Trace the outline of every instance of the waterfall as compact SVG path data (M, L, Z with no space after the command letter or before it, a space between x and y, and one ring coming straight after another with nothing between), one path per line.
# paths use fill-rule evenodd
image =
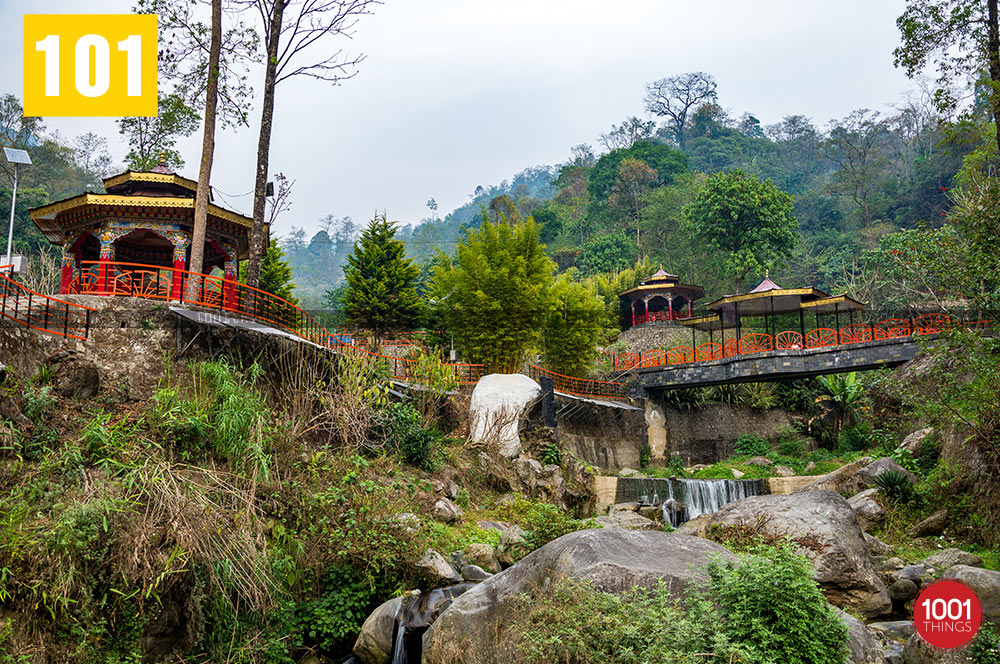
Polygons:
M405 647L404 640L406 630L401 618L397 617L396 622L396 626L394 634L394 646L392 660L392 664L407 664L408 660Z
M664 523L669 523L676 527L685 522L702 515L713 513L726 504L769 492L764 480L730 480L637 478L619 478L615 502L637 502L661 507Z

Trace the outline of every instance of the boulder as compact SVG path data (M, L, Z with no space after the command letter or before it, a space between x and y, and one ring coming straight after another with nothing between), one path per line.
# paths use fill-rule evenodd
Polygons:
M992 622L995 626L1000 627L1000 572L964 565L955 565L948 569L941 578L954 579L964 584L973 590L981 601L983 620Z
M433 585L442 585L455 584L461 582L461 578L451 565L438 553L432 550L428 550L420 561L417 563L417 567L426 575Z
M692 581L706 581L704 569L712 559L736 562L735 556L722 547L703 539L663 532L642 532L614 529L594 529L570 533L547 544L529 555L518 564L482 582L454 601L425 634L423 642L423 664L450 664L458 660L466 664L505 664L514 660L512 639L506 637L504 629L514 611L521 607L519 597L528 593L541 594L556 579L571 577L589 580L601 591L619 593L633 586L651 587L662 579L671 591L681 593Z
M494 548L488 544L480 543L472 543L465 547L464 554L469 563L476 565L491 573L498 573L501 569Z
M907 641L903 651L903 661L907 664L969 664L971 660L966 655L966 649L950 650L943 650L927 645L917 634L913 634Z
M495 458L485 451L481 451L478 456L478 464L488 482L492 487L501 491L509 491L518 486L518 481L516 476L506 463Z
M940 570L946 570L955 565L962 565L972 567L983 567L983 561L979 556L956 548L946 548L936 553L921 561L922 565Z
M921 564L905 565L893 574L893 578L897 580L905 579L913 582L919 588L928 584L934 580L934 570Z
M490 374L480 379L476 384L470 400L470 441L496 445L501 455L509 459L517 458L521 451L521 443L519 435L519 424L522 417L526 412L542 395L541 387L533 379L521 374Z
M883 457L860 469L845 481L842 491L851 494L870 488L874 486L875 478L884 473L891 471L903 473L909 478L911 483L916 483L918 478L913 474L888 457Z
M949 513L947 509L939 509L923 520L911 527L906 533L913 537L919 537L939 535L944 531L947 525Z
M502 532L500 541L495 551L498 562L503 567L512 565L522 557L528 553L528 544L525 538L526 534L524 530L516 525L508 527Z
M460 492L460 487L453 479L449 479L444 482L444 495L451 500L457 499Z
M479 582L488 578L492 575L479 566L471 564L466 564L461 570L461 575L464 580L470 582Z
M814 470L815 470L816 466L815 462L811 461L809 461L806 465L803 472L808 473Z
M874 536L864 532L864 539L871 555L886 556L893 552L890 546Z
M669 499L662 506L658 505L644 505L639 507L637 511L638 514L643 517L654 521L661 522L663 518L664 507L667 503L671 503L672 506L676 505L676 501Z
M919 456L924 440L933 435L934 431L933 427L928 427L911 433L904 438L898 449L905 449L915 455Z
M726 505L697 524L687 523L677 532L707 532L713 525L757 524L759 516L764 519L762 529L770 535L780 537L788 536L798 543L812 564L814 577L831 603L838 607L851 609L867 618L882 615L890 610L891 604L887 589L876 572L860 527L849 503L841 496L831 491L805 491L786 495L765 495L752 497Z
M745 461L745 464L757 466L762 467L768 467L773 465L773 462L765 457L759 456L755 456Z
M860 621L846 612L838 611L848 628L848 642L849 652L847 664L884 664L885 660L880 642L876 636Z
M556 502L561 502L565 495L565 485L560 466L554 464L542 465L539 461L522 456L513 460L512 465L525 493L531 496L543 495Z
M800 489L801 492L827 490L839 493L843 491L844 486L849 479L857 472L872 462L871 457L862 457L831 472L818 478L816 481Z
M365 621L352 650L355 656L363 664L391 664L393 653L393 642L397 619L403 601L403 597L397 597L384 603L374 610Z
M868 489L850 498L848 501L857 518L859 525L864 532L868 532L885 523L887 516L885 511L875 499L877 489Z
M916 597L918 593L918 585L912 580L905 578L899 578L889 586L889 590L890 598L895 602L903 604Z
M448 498L441 497L433 504L433 516L438 521L446 523L453 523L458 521L462 517L463 511Z
M785 465L776 465L772 467L772 471L776 476L783 477L790 477L795 475L796 471L790 467Z
M101 382L100 375L97 365L93 362L82 357L74 351L60 350L49 356L45 361L53 370L51 382L54 391L62 396L83 399L93 398L99 391Z
M735 479L740 479L745 476L744 472L734 468L732 468L731 471L734 478Z
M631 468L625 467L618 472L619 477L627 478L630 477L637 476L641 473L637 470Z
M598 517L594 520L605 528L615 528L637 530L659 530L660 526L657 522L642 516L638 513L632 512L619 511L603 516Z
M905 643L914 633L914 623L908 619L901 621L892 621L871 623L867 625L868 629L877 634L882 636L888 640L900 643Z
M391 519L390 526L394 529L408 533L413 533L420 529L421 525L420 519L416 514L407 512L402 512L394 515Z

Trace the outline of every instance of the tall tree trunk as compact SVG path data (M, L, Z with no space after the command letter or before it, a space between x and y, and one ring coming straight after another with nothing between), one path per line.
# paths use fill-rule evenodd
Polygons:
M988 0L988 64L992 87L991 92L991 101L993 116L996 128L996 142L1000 151L1000 28L998 28L998 0Z
M188 271L199 275L203 272L204 250L207 225L207 216L210 192L209 188L214 155L218 90L220 75L220 57L222 38L222 0L212 0L212 23L206 91L206 103L201 161L196 191L193 228ZM188 280L187 299L191 301L197 300L202 280L199 276Z
M266 209L266 191L276 78L276 73L283 12L289 0L274 0L268 33L267 58L262 108L262 116L259 135L254 193L253 218L247 274L247 285L258 287L261 263L265 248L264 220Z

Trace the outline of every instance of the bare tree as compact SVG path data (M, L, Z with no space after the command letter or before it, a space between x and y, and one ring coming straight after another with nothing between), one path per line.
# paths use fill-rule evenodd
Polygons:
M88 132L78 136L74 139L73 146L74 161L83 169L99 177L104 177L108 175L111 169L112 159L108 151L108 144L107 139L92 132Z
M294 76L306 76L336 84L355 75L364 55L350 55L328 43L332 40L352 38L359 17L371 13L370 6L380 4L379 0L243 0L256 9L262 21L266 58L265 76L255 178L253 215L247 276L247 283L255 287L259 281L260 265L265 249L265 211L266 187L276 85ZM302 61L309 50L317 52L317 59Z
M282 213L291 209L291 202L290 197L292 188L295 184L295 180L291 180L282 173L278 173L275 177L277 185L274 195L268 203L268 226L272 227L278 216Z
M879 179L883 176L887 161L884 151L884 145L888 132L888 123L880 117L880 112L860 108L842 119L830 122L829 138L822 144L826 156L839 167L832 185L835 191L849 196L859 206L863 224L867 228L872 222L872 198L878 191Z
M620 125L612 125L611 131L600 135L599 142L608 150L628 148L638 141L650 138L654 135L656 128L655 122L651 120L645 120L632 116L623 121Z
M704 103L713 103L717 101L716 83L712 75L702 72L691 72L661 79L647 84L645 102L647 111L661 117L666 117L668 128L680 148L684 151L686 144L685 130L688 113L694 108Z

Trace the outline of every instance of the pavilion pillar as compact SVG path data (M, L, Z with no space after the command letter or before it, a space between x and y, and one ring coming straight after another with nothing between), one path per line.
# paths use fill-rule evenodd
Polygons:
M225 274L224 278L223 297L224 308L231 311L236 310L238 304L237 300L238 296L236 286L237 272L236 261L232 260L226 260L224 266Z
M109 231L101 234L100 243L100 257L98 269L98 286L97 290L99 294L108 294L108 275L110 264L114 259L114 249L113 236Z
M644 323L648 322L649 318L649 308L648 304L649 302L649 298L647 295L644 299L644 316L643 321Z
M75 253L71 250L68 239L63 245L62 260L62 265L59 294L67 294L73 279L73 270L75 262Z
M173 268L171 282L171 300L182 300L185 279L184 279L186 267L186 255L187 243L174 244L173 251Z
M673 298L674 296L672 292L667 292L668 308L668 321L674 321L673 304Z
M687 295L687 318L691 318L693 314L693 298Z

